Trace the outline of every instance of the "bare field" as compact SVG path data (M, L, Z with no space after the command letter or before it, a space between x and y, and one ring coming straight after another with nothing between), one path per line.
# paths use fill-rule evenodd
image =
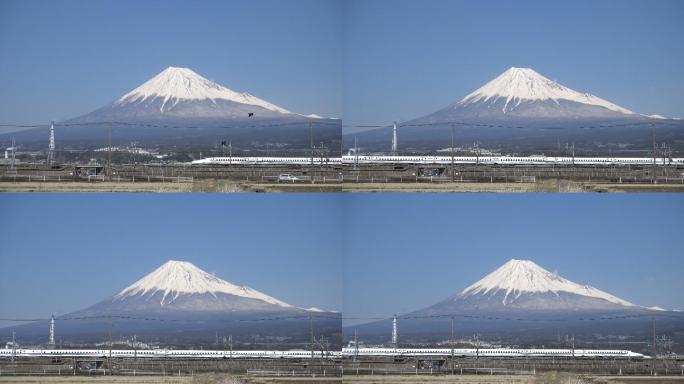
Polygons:
M539 181L535 183L368 183L318 184L298 183L294 184L278 183L256 183L223 179L198 179L191 183L128 182L0 182L0 192L221 192L225 193L236 192L491 192L510 193L533 192L684 192L684 184L631 184L584 182L551 179Z
M684 383L684 377L676 376L663 377L641 376L628 377L624 376L603 376L583 375L553 372L527 376L511 375L498 375L434 376L392 375L384 376L380 375L366 376L345 376L342 382L352 384L398 384L419 383L442 384L458 384L462 383L477 384L496 384L500 383L513 384L655 384Z
M272 183L268 184L260 183L239 182L219 179L200 179L191 183L131 182L18 182L0 182L0 192L222 192L226 193L233 192L341 192L341 184L284 184Z
M506 193L529 192L684 192L684 185L676 184L630 184L583 182L550 179L531 183L357 183L345 183L342 190L348 192L499 192Z
M290 377L254 377L217 373L206 373L192 376L82 376L0 376L0 383L36 384L86 383L109 384L296 384L300 383L309 384L317 384L342 383L342 378L338 377L334 378Z

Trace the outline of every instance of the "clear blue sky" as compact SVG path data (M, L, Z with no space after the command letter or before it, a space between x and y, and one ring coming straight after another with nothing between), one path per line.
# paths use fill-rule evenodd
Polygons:
M52 1L23 0L1 0L0 5L0 85L0 120L15 123L41 123L75 117L105 105L131 90L169 66L187 66L202 75L236 91L245 91L295 112L341 118L341 37L342 31L341 2L337 0L299 0L295 1L261 0L203 1L72 0Z
M0 85L0 116L4 122L41 123L79 116L107 104L169 66L186 66L232 89L248 92L296 112L345 118L345 125L389 123L393 120L406 120L430 113L467 94L512 66L532 67L544 75L577 90L590 92L640 113L684 117L684 76L681 69L684 62L684 1L608 0L549 1L335 0L134 1L70 0L48 2L33 0L1 0L0 5Z
M588 284L636 304L684 310L684 269L682 229L684 225L684 194L515 194L479 194L454 195L448 194L348 194L344 196L344 226L343 253L344 277L343 310L346 317L387 317L426 307L459 292L512 258L532 260L544 268L580 284ZM351 320L344 324L364 322Z
M0 261L0 317L48 317L51 313L62 314L89 306L118 292L170 259L190 261L202 269L233 283L246 285L297 306L341 310L341 199L338 194L241 194L229 195L207 194L4 194L0 197L0 222L2 245Z
M547 77L578 91L589 92L636 112L684 118L684 9L684 2L677 0L648 1L644 0L533 0L517 1L495 0L469 1L435 0L346 0L344 4L344 125L389 123L393 120L408 120L433 112L465 96L510 67L531 67Z

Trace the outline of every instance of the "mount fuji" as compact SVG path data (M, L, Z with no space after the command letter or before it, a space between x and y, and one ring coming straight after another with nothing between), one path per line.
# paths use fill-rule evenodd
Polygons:
M448 299L421 311L423 313L445 313L469 311L508 312L521 310L546 312L565 311L617 310L638 308L634 304L588 285L577 284L560 276L556 273L552 273L529 260L520 260L512 259L477 282L469 286L456 295Z
M545 151L556 154L560 143L576 142L582 151L601 153L611 144L620 144L630 150L649 148L651 123L658 125L658 140L671 140L684 137L684 123L679 120L665 118L659 115L645 116L589 93L578 92L545 77L532 69L512 67L484 85L461 99L431 114L401 123L399 127L399 141L405 149L421 150L444 148L450 139L451 123L455 122L456 138L463 145L478 141L488 147L501 148L505 151L539 153ZM367 143L376 149L386 150L391 134L391 127L386 127L356 134L361 143Z
M253 341L255 336L285 340L292 342L307 340L311 319L319 334L336 344L339 340L341 318L339 313L314 308L304 309L292 305L249 287L234 284L206 272L189 262L171 260L116 294L88 308L57 317L58 333L69 341L86 343L102 339L109 317L113 320L114 330L118 335L128 336L135 334L175 345L204 344L214 341L217 333L233 335L238 340L243 337ZM17 327L17 333L28 339L45 333L47 323L42 321Z
M253 147L260 142L276 143L287 149L300 149L309 146L309 125L313 128L315 143L324 142L330 148L339 148L331 144L341 140L341 123L339 119L331 119L312 114L298 114L246 92L237 92L205 78L188 68L169 67L155 76L111 103L85 115L57 123L57 137L59 142L74 147L102 146L111 126L113 144L136 142L151 145L182 147L215 145L217 140L229 140L237 147ZM45 140L46 129L39 128L14 134L19 141Z
M442 339L450 328L450 318L453 316L461 335L479 333L511 342L526 343L544 343L557 338L559 332L580 335L590 338L602 333L617 335L642 335L647 338L651 315L668 315L658 320L661 331L684 331L684 316L678 312L640 306L589 285L575 283L543 268L532 261L512 259L478 281L454 295L431 306L399 316L399 328L405 339L417 343ZM391 320L384 320L355 327L366 338L377 342L386 340L391 328ZM345 334L353 333L353 329L346 327Z

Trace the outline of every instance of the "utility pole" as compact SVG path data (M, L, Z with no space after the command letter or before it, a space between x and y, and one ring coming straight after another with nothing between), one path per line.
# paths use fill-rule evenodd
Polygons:
M313 135L312 124L313 123L309 122L310 144L310 148L311 164L313 167L314 159L314 154L313 139Z
M451 347L451 374L454 375L454 326L454 318L452 315L451 320L451 337L450 341Z
M112 148L111 131L111 125L109 125L108 128L108 158L107 173L110 178L111 178L112 173L111 172L111 152Z
M310 323L310 332L311 352L311 358L313 362L314 354L314 336L313 323L312 316L310 313L309 317Z
M230 355L230 359L234 358L233 357L233 340L232 335L233 334L229 335L229 339Z
M359 350L358 343L358 336L357 329L355 329L354 340L355 351L354 352L354 361L356 361L358 356L358 348Z
M229 141L229 165L232 165L232 141Z
M573 333L572 338L572 355L574 358L575 354L575 337Z
M137 336L138 335L134 334L133 339L134 354L134 358L137 362Z
M454 163L454 125L452 122L451 127L451 176L451 180L452 184L455 180Z
M653 368L655 371L655 366L657 359L656 335L656 322L655 315L652 315L652 346L653 364Z
M656 174L656 169L657 171L656 164L657 149L656 144L656 135L655 126L652 122L651 124L652 130L652 136L653 154L652 152L653 158L653 172L652 177L653 183L657 183Z
M12 330L12 352L11 361L13 364L15 360L16 350L16 343L15 332L16 331Z
M11 170L13 170L14 172L15 166L15 157L16 147L15 138L13 135L12 139L11 154Z
M356 169L358 165L358 143L357 136L355 136L354 139L355 144L354 145L354 169Z
M108 325L109 345L109 353L108 366L110 370L110 376L112 372L111 357L112 359L112 337L111 333L112 323L111 315L109 315L108 318Z

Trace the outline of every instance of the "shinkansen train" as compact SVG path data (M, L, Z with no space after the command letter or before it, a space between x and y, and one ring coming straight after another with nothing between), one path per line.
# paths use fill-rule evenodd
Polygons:
M141 358L188 358L211 359L308 359L312 357L311 351L302 350L274 351L238 350L234 351L218 350L171 350L159 349L157 350L111 350L111 357L116 358L132 357ZM508 348L476 349L453 349L453 355L457 357L525 357L529 358L542 357L593 358L627 358L631 359L648 358L642 354L626 350L549 349L512 349ZM382 348L356 348L348 347L338 351L332 351L328 352L314 351L313 355L314 359L324 358L329 359L343 357L361 356L374 357L444 357L451 356L452 350L448 348L430 349ZM33 349L0 349L0 358L19 357L58 357L81 358L104 358L110 356L110 351L106 349L75 349L67 350L57 349L53 350Z
M191 161L191 165L312 165L337 165L341 164L341 158L328 158L314 157L313 159L310 157L210 157L198 160Z
M597 350L575 349L522 349L494 348L492 349L453 349L453 356L462 357L559 357L592 358L644 358L643 354L638 353L626 350ZM415 349L393 348L359 348L358 350L352 347L347 347L342 349L342 355L346 357L355 356L378 356L399 357L403 356L412 357L428 357L451 356L452 350L448 348L434 349Z
M112 349L111 352L111 357L119 358L126 357L149 358L193 358L226 359L232 358L239 359L244 359L248 358L255 359L259 358L272 359L282 358L297 359L306 359L312 357L311 351L301 350L275 351L241 350L168 350L164 349L152 350L124 350ZM110 356L110 351L107 349L30 349L0 349L0 358L13 356L18 357L63 357L102 358ZM340 352L329 352L313 351L313 358L315 359L340 357Z
M456 164L486 164L509 165L628 165L653 165L654 158L618 157L560 157L538 156L517 157L511 156L455 156L452 161ZM342 157L342 163L347 164L451 164L452 160L451 156L394 156L372 155L357 155L349 154ZM664 158L660 157L655 160L656 165L684 165L684 158Z
M525 157L507 156L455 156L453 160L454 164L483 164L506 165L633 165L649 166L654 163L653 158L641 157L568 157L530 156ZM392 164L451 164L452 158L448 156L402 156L380 155L357 155L350 154L335 158L313 158L313 165ZM210 157L190 162L194 165L312 165L312 157ZM684 166L684 158L666 158L660 157L655 160L656 165L677 166Z

